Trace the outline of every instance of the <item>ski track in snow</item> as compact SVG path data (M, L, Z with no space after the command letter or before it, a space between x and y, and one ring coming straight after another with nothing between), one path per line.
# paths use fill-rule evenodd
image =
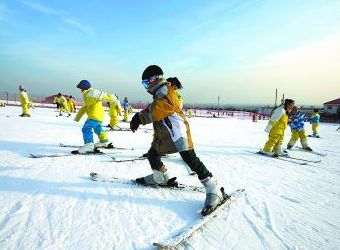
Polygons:
M21 118L14 115L21 113L18 107L0 108L0 249L153 249L152 243L168 239L186 227L192 225L199 216L205 195L201 193L163 190L115 183L92 182L88 176L91 171L124 178L135 178L151 173L148 161L114 163L109 157L113 155L118 159L140 156L149 149L153 133L111 132L107 135L118 147L132 147L136 150L109 150L109 155L83 156L32 159L28 157L29 153L66 153L73 149L59 147L59 143L82 144L81 124L66 117L56 117L53 109L33 109L31 118ZM178 249L337 249L340 244L340 169L340 133L335 131L338 126L331 124L320 124L322 139L308 138L309 145L317 151L328 155L323 157L296 150L290 152L291 156L312 160L321 159L322 163L311 163L307 165L298 165L249 153L258 151L266 141L267 135L263 131L267 121L253 123L249 120L191 118L190 122L196 151L199 157L219 180L228 193L240 188L246 188L246 195L226 209L181 245ZM179 181L191 185L201 185L195 176L189 176L186 166L176 153L174 158L163 159L171 176L177 176ZM284 145L289 141L290 132L287 128ZM307 134L311 131L310 125L306 124ZM122 123L121 127L128 127L127 123Z

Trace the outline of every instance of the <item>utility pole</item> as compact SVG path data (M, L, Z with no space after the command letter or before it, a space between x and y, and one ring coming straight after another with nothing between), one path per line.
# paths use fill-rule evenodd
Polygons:
M220 104L220 96L218 96L218 115L219 117Z
M9 98L9 94L6 90L5 92L6 96L7 104L8 106Z

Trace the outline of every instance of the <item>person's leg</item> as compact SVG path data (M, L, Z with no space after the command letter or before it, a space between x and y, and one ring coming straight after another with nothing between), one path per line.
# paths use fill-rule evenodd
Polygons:
M82 130L83 136L84 144L91 143L95 142L93 140L93 130L92 132L93 127L93 123L91 121L93 120L86 120L86 121L83 126Z
M278 137L276 136L269 135L266 144L265 144L263 149L262 152L269 155L270 154L272 154L272 150L273 148L277 143Z
M308 150L312 151L310 150L312 150L309 146L307 142L307 137L304 129L303 128L300 132L299 130L299 135L302 148Z
M273 151L275 155L279 156L283 156L288 155L287 153L283 152L282 148L282 144L284 139L284 135L279 135L276 140L276 142L273 148Z
M187 150L189 151L184 151L180 152L180 154L185 163L189 166L191 170L197 173L199 180L203 180L207 178L208 177L212 177L212 175L202 162L200 160L197 156L194 150Z
M288 143L287 148L289 149L293 148L293 147L298 139L299 139L299 132L295 130L292 130L292 133L290 141Z
M318 135L317 129L319 124L317 123L313 123L312 126L313 135L316 136Z
M147 154L148 159L151 167L153 171L153 173L144 177L135 179L137 180L135 181L142 184L155 185L167 185L169 180L169 177L166 168L161 160L161 156L155 149L151 147Z
M95 144L95 147L105 147L107 146L109 142L107 136L107 132L103 129L102 124L102 123L98 121L92 120L94 131L97 135L99 140L100 141Z
M94 150L93 135L93 133L92 128L93 130L93 125L91 122L91 120L87 120L84 124L82 130L83 135L84 145L79 148L78 151L80 154L84 154L95 151Z

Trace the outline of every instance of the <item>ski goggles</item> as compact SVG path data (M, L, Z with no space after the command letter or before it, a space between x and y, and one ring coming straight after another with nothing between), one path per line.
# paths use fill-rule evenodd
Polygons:
M154 76L144 80L142 80L142 85L143 85L145 89L149 89L151 82L157 79L161 79L163 77L160 75L156 75L158 76Z

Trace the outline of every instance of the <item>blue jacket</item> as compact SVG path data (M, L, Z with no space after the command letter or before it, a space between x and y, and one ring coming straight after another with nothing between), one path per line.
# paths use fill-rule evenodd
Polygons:
M127 111L129 107L129 103L126 101L124 101L123 104L123 108L126 112Z
M317 113L313 113L310 119L311 123L314 124L318 124L320 121L320 115Z
M304 114L299 111L298 113L294 115L292 114L290 118L290 126L292 130L294 130L299 131L304 129L304 122L309 121L309 118Z

